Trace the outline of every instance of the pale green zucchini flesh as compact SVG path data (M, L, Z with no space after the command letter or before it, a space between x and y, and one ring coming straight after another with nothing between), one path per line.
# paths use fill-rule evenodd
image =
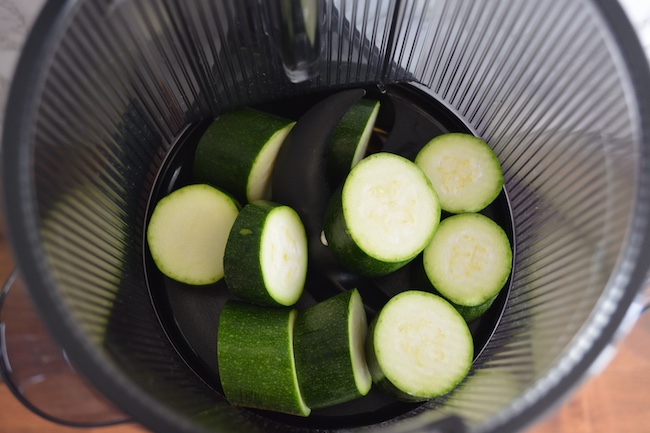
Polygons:
M466 322L451 304L441 297L427 292L411 290L399 294L390 299L381 310L372 325L367 347L367 354L369 366L373 379L378 385L400 399L412 401L425 400L445 394L455 388L465 377L468 373L473 361L473 339Z
M324 229L326 240L333 254L345 265L361 274L374 276L385 275L402 267L419 254L430 241L439 223L441 212L437 196L425 174L412 162L398 155L381 152L366 157L353 168L343 185L330 201L325 218Z
M176 190L164 197L156 204L147 227L147 241L153 261L161 272L172 279L191 285L205 285L219 281L224 276L223 257L230 230L238 214L238 205L231 196L211 186L204 184L193 184Z
M434 138L423 147L415 158L415 163L426 173L438 195L442 210L452 213L478 212L494 201L501 191L504 183L503 171L499 160L488 144L479 138L469 134L461 133L447 133Z

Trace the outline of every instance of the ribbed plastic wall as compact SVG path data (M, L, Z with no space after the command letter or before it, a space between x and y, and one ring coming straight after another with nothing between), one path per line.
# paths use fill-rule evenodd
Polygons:
M145 287L142 256L145 207L158 170L173 141L189 123L214 116L235 107L336 86L409 81L446 105L492 146L502 162L515 225L516 259L512 290L503 319L468 380L439 407L413 418L414 425L423 424L443 413L460 414L475 431L488 430L529 405L572 368L606 321L627 274L622 252L631 234L629 223L633 211L639 139L632 107L634 103L614 45L594 7L583 1L397 1L357 2L341 0L321 4L324 18L319 23L321 47L317 77L294 85L286 76L278 50L277 30L262 11L262 1L109 0L76 2L43 82L34 84L42 90L33 143L33 186L37 194L42 244L52 282L83 333L141 389L202 425L227 431L255 431L254 416L230 408L181 362L160 327ZM283 428L268 422L265 429Z

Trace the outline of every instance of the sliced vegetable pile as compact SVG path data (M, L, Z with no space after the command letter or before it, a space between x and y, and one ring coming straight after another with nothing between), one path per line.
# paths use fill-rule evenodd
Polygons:
M369 150L369 143L381 104L365 96L365 91L341 91L316 105L295 122L251 107L227 113L213 121L198 144L192 168L195 183L175 190L155 204L147 230L147 240L154 263L165 276L188 285L208 285L223 279L234 298L227 301L219 316L217 347L219 377L225 397L235 405L308 417L312 410L335 405L366 396L373 385L400 400L422 401L448 393L467 376L474 358L474 344L468 323L480 318L490 307L510 276L513 257L510 241L503 229L481 211L495 200L503 188L503 171L491 147L475 136L455 132L433 137L412 160L396 154ZM358 288L345 289L305 308L295 307L309 285L310 272L327 279L334 268L362 278L384 277L415 261L422 264L429 283L395 294L370 318Z

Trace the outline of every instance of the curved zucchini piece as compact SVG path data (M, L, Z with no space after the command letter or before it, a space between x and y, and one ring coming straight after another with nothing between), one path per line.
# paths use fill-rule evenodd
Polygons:
M230 300L224 306L221 312L218 327L217 348L219 376L225 397L233 405L274 411L307 417L311 411L302 398L297 379L293 349L293 332L297 311L292 309L266 307Z
M247 204L240 212L232 227L225 249L224 262L225 280L231 292L249 301L268 305L291 306L297 302L303 291L307 272L308 254L305 229L298 215L292 208L272 202L260 200Z
M321 408L348 401L365 395L369 392L372 382L365 358L365 340L367 332L367 317L360 294L355 288L325 300L299 313L295 327L294 346L298 378L304 400L310 408Z
M208 183L227 191L243 202L271 198L271 176L277 155L287 135L296 122L266 112L250 108L243 108L223 114L213 121L199 141L193 163L193 176L199 182Z
M429 281L440 294L451 302L460 306L471 307L479 306L489 301L497 295L505 285L512 268L512 249L506 233L499 225L484 215L476 213L452 215L441 222L431 242L423 251L423 265Z
M323 216L332 192L327 179L326 158L327 148L331 135L348 109L367 93L362 89L350 89L334 93L310 108L299 120L288 136L278 154L272 177L273 201L292 207L299 215L305 226L309 242L309 254L312 269L327 268L334 260L326 247L322 245L320 238L323 227Z
M371 326L367 347L368 364L374 381L379 386L399 399L410 401L422 401L448 393L466 377L473 362L473 339L467 324L454 307L441 297L427 292L411 290L393 296L381 310Z
M415 162L426 173L438 195L442 209L450 213L457 213L478 212L494 201L501 191L504 183L502 168L498 159L494 152L486 142L472 135L463 133L447 133L434 138L423 147L415 158Z
M371 136L380 108L380 101L363 98L353 105L344 115L331 137L327 153L327 168L330 184L336 186L343 182L353 167L365 156Z
M176 190L164 197L156 204L147 227L147 241L152 258L160 271L167 276L180 282L193 285L204 285L216 282L224 277L223 257L230 230L238 214L238 204L231 196L209 185L203 184L194 184Z
M344 265L362 275L379 276L393 272L408 263L421 252L431 239L439 223L441 212L436 194L426 176L414 163L398 155L381 152L366 157L352 169L344 184L332 198L325 217L324 231L330 250Z

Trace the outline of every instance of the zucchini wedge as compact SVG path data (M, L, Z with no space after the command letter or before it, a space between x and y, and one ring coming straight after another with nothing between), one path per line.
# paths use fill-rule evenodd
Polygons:
M192 170L196 181L210 184L223 189L234 195L242 203L263 199L271 199L271 177L276 158L284 140L295 124L294 121L255 109L246 107L241 109L225 113L213 121L199 141L195 154Z
M336 186L345 180L351 169L365 156L371 136L380 108L380 101L362 98L350 108L343 117L333 133L327 150L327 168L330 185Z

